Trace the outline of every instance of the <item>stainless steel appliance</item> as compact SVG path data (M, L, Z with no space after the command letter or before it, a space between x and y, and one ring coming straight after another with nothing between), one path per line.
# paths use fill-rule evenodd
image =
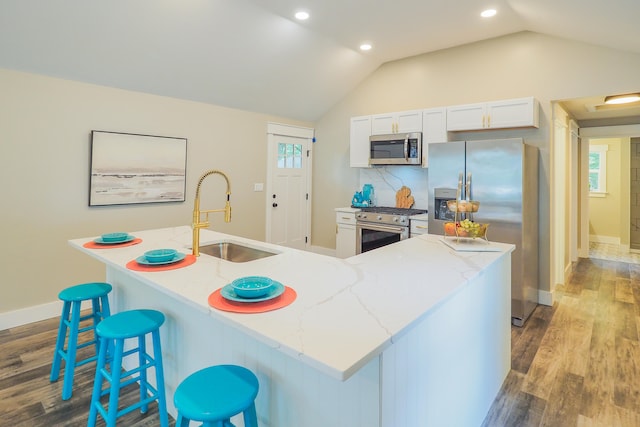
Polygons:
M514 244L516 248L512 255L512 324L522 326L537 304L538 292L538 155L536 147L525 144L522 139L509 139L482 141L450 142L430 145L428 178L429 186L429 211L435 213L429 217L429 233L443 235L445 222L452 221L452 215L442 210L442 201L454 193L450 191L457 188L459 174L471 175L470 199L480 201L480 208L473 218L477 222L490 224L487 233L488 240Z
M409 216L428 212L426 210L386 207L367 207L356 213L356 253L358 254L409 238L410 222Z
M417 132L415 133L403 133L383 135L374 135L370 136L370 165L421 165L422 161L422 133Z

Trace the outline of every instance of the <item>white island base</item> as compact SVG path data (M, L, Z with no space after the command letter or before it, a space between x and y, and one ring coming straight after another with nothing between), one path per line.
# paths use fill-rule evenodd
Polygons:
M282 346L269 337L262 337L242 322L248 314L224 314L203 304L194 304L190 298L156 283L154 279L163 275L163 281L180 280L181 270L157 273L135 273L123 267L130 254L108 261L115 252L85 251L107 262L107 279L114 287L112 302L114 312L137 308L154 308L165 313L167 320L161 329L166 390L170 413L175 416L173 393L180 381L197 369L216 364L232 363L244 366L256 373L260 383L256 404L260 427L426 427L468 427L481 425L510 368L510 253L508 246L502 253L458 255L440 243L433 245L433 236L420 236L405 244L398 243L395 251L414 251L420 245L432 247L460 260L469 270L453 276L467 276L455 290L432 302L428 310L398 330L381 320L385 316L374 307L379 325L389 331L389 339L364 353L362 359L350 368L337 374L311 354L306 354L305 339L321 330L298 332L298 347L283 339ZM367 264L375 257L369 253L342 261L321 256L321 263L349 269L369 269L361 276L376 275L376 266ZM338 337L334 340L328 334L324 344L327 354L344 352L349 344ZM424 274L424 281L414 286L439 286L428 282L438 279L438 267L433 265L434 277ZM398 299L406 298L406 279L398 276ZM298 290L299 298L294 304L305 304L304 284L288 283ZM311 327L301 321L289 326L294 330ZM269 327L272 318L264 315L260 327ZM185 294L198 283L184 283ZM238 426L244 426L241 417L234 417L233 422ZM283 329L274 316L272 327ZM337 305L335 311L337 317L344 316ZM358 297L359 304L366 305L363 297ZM70 242L79 247L83 240ZM429 261L424 261L425 269L429 271ZM377 276L382 281L388 272ZM388 249L386 256L391 256L394 250ZM350 328L349 322L343 322L346 329Z

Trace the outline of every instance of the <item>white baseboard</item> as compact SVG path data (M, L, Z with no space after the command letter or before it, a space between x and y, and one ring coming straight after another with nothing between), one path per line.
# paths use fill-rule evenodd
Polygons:
M591 235L589 236L589 240L590 242L601 243L606 243L611 244L620 245L620 239L619 237L607 236Z
M0 330L3 330L55 317L60 316L62 308L62 301L55 301L44 304L7 312L0 313Z
M552 306L553 304L554 299L554 295L553 291L548 291L538 290L538 303L547 306Z

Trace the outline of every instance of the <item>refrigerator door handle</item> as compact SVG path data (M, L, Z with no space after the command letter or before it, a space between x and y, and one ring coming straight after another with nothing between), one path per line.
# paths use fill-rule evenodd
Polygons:
M471 173L468 173L467 178L466 186L465 191L465 196L467 201L470 201L471 199Z

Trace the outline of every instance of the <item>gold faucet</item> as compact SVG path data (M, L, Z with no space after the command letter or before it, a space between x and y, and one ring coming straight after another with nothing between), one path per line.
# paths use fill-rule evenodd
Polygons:
M209 213L220 212L224 212L224 219L227 223L231 221L231 215L230 196L231 192L229 179L225 173L217 170L209 170L201 176L198 182L194 203L193 220L192 224L193 232L193 240L192 253L195 257L200 255L199 249L200 229L208 227L210 225L209 220ZM200 188L205 178L213 174L218 174L223 176L226 181L227 186L226 197L226 203L224 208L211 210L200 211ZM200 216L205 213L205 219L203 223Z

